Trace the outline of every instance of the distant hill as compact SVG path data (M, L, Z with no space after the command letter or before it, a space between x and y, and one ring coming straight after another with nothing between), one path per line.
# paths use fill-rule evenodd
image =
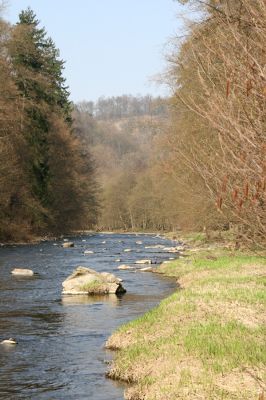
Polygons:
M168 120L168 112L167 99L153 98L151 96L139 97L125 95L120 97L102 98L95 103L91 102L84 102L77 104L73 113L75 133L83 143L84 147L89 148L94 159L98 174L98 180L102 189L102 203L103 207L99 225L106 229L133 229L133 215L130 216L129 203L134 196L135 190L140 191L137 186L143 177L148 174L150 169L153 165L154 149L159 138L163 132ZM141 214L142 205L140 201L138 205L138 213ZM135 226L140 230L144 226Z

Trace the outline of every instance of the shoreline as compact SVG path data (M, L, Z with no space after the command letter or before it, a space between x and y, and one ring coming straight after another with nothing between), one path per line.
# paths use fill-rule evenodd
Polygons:
M79 231L69 232L64 234L60 234L60 236L51 236L47 235L34 237L27 240L11 241L0 241L0 248L6 246L20 246L36 244L40 244L41 242L54 241L58 241L64 238L71 237L84 236L92 234L101 234L110 235L114 234L137 235L154 235L158 237L168 239L165 232L141 232L137 231L132 232L122 231L107 231L87 230L89 231L83 230L85 231Z
M216 399L231 400L258 400L266 390L266 364L264 347L265 335L263 328L266 321L265 310L265 276L266 258L250 252L233 251L231 244L202 245L199 241L196 245L190 242L179 259L161 264L156 272L177 279L178 289L156 307L139 318L123 325L111 335L106 343L106 348L117 352L107 374L108 378L126 383L130 386L125 391L125 399L130 400Z

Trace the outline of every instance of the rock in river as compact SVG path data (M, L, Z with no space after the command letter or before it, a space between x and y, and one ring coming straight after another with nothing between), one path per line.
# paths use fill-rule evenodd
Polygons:
M118 266L117 269L122 270L129 270L133 269L133 267L128 265L123 264L123 265Z
M145 272L152 272L155 270L150 266L148 267L140 268L140 270L138 271Z
M152 264L152 260L148 259L144 259L142 260L138 260L134 263L137 264Z
M176 248L178 247L164 247L163 250L164 251L171 253L177 253L180 251Z
M34 274L34 272L33 271L29 269L16 268L11 271L11 274L15 275L24 276L33 276Z
M17 341L15 339L11 338L7 339L4 339L4 340L0 342L0 344L7 345L16 345L17 343Z
M84 253L84 255L94 254L95 253L91 250L85 250Z
M72 242L67 242L63 243L62 247L63 245L63 248L67 248L74 247L74 243Z
M121 283L121 279L110 273L105 272L99 273L90 268L78 266L73 272L62 284L63 288L63 294L72 295L89 294L87 295L102 294L117 294L126 292Z

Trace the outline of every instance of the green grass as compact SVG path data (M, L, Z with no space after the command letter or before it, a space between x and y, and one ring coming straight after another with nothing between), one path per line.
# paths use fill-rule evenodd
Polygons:
M266 265L266 258L264 257L253 255L248 255L241 253L235 253L231 251L224 249L217 249L215 250L201 250L197 252L186 252L187 257L183 258L161 265L158 271L168 276L175 276L178 278L189 272L195 271L197 272L202 270L221 269L221 270L228 269L233 269L242 268L243 266L253 264ZM208 259L208 257L215 257L218 259Z
M90 294L96 294L107 293L108 291L108 289L104 283L96 279L92 281L87 283L88 284L81 285L79 289L82 291L87 292Z
M262 340L254 340L254 338L263 338L263 328L251 329L238 322L233 320L227 323L222 323L218 320L211 320L205 323L197 323L190 327L184 340L184 347L188 352L201 358L202 362L206 363L208 367L216 372L226 372L238 367L240 363L246 366L250 366L262 364L266 364L266 358L265 345Z
M211 251L203 250L188 253L188 257L160 266L159 272L179 279L183 287L164 300L155 308L136 320L121 327L108 341L109 347L120 348L110 374L114 378L136 383L132 399L154 400L203 398L210 399L251 399L258 400L261 380L266 378L265 371L266 359L264 314L266 307L265 275L266 259L255 255L231 251L219 248ZM127 399L131 398L129 389Z

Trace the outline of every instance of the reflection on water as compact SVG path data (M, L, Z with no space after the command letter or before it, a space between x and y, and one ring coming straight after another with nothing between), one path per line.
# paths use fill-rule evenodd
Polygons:
M103 296L97 295L92 296L82 295L63 295L62 298L62 305L66 306L77 305L93 304L98 303L102 303L106 302L111 306L117 306L120 301L120 298L114 294L109 294L111 295L101 295Z
M76 243L73 249L65 249L50 242L27 246L5 247L0 249L0 340L14 336L18 342L17 346L0 346L0 399L73 400L81 399L106 400L116 400L123 399L123 386L105 378L106 365L105 360L110 359L110 352L104 350L104 344L110 334L121 324L138 316L159 302L161 298L171 292L175 286L174 282L151 273L132 273L128 271L117 271L119 257L122 263L134 265L137 259L150 258L157 263L169 257L159 249L144 249L148 245L159 244L172 245L171 242L146 235L141 237L142 245L136 244L136 237L132 235L106 235L101 234L69 239ZM116 274L123 279L127 293L120 298L115 295L103 296L61 296L61 284L77 265L92 267L99 272L108 271ZM33 269L39 275L27 278L10 275L11 270L16 266ZM89 257L83 255L86 249L94 251ZM124 254L124 248L131 248L132 252Z

